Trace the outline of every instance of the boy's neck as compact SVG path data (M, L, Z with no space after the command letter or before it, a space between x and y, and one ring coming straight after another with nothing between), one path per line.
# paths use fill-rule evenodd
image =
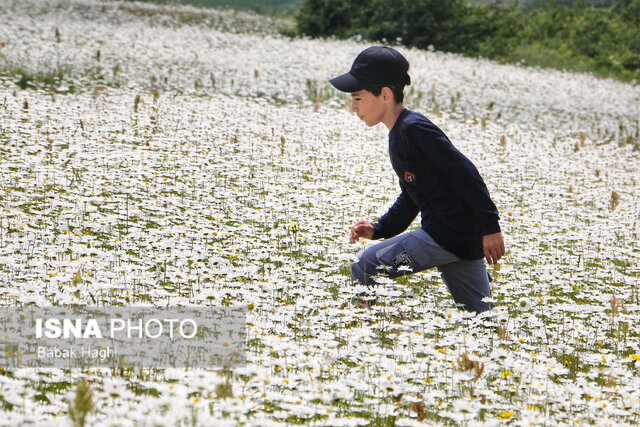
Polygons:
M403 103L397 103L392 106L385 114L383 118L382 123L390 130L392 129L396 122L399 116L404 109Z

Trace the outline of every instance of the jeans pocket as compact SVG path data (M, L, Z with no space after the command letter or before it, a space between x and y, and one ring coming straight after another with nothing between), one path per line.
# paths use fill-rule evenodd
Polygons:
M399 242L399 246L403 247L403 253L410 258L409 263L412 268L417 269L424 269L428 267L432 257L431 255L414 235L409 234L406 238ZM402 262L402 257L398 260Z
M428 268L432 257L420 242L413 235L409 234L392 247L380 254L379 260L381 264L387 267L387 273L393 276L420 271Z

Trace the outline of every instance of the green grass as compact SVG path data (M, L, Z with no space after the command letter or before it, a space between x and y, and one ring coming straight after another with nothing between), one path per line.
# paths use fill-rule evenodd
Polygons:
M601 77L612 77L612 71L597 64L595 60L586 56L577 54L568 50L563 50L561 46L545 46L539 43L533 43L529 44L523 44L516 47L506 56L501 59L501 62L508 63L519 63L526 66L532 66L577 72L592 73ZM632 71L623 69L618 69L614 76L623 81L630 81L637 78L637 74Z
M76 89L74 85L66 83L67 81L68 72L63 69L44 71L34 71L19 67L14 67L7 63L0 62L0 77L6 76L15 77L15 83L21 90L30 89L44 89L63 94L69 94L74 93Z
M228 8L240 10L249 10L266 14L291 14L302 4L302 0L141 0L143 1L162 4L172 3L177 4L185 4L213 8Z

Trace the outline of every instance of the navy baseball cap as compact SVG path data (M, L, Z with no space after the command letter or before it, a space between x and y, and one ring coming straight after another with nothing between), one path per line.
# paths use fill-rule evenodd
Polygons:
M335 88L343 92L353 93L368 88L374 84L395 84L403 86L410 84L410 77L408 74L409 63L398 51L390 47L382 46L372 46L362 51L355 59L349 72L334 78L329 81Z

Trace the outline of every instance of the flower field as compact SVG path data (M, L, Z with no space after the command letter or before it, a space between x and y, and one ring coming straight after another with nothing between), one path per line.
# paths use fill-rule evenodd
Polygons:
M199 306L244 306L248 311L246 364L232 369L10 369L0 366L0 425L59 425L70 422L69 406L87 383L95 403L86 425L376 425L633 425L640 422L640 86L585 75L504 65L437 52L400 48L411 64L406 107L426 113L478 167L499 210L508 253L492 272L495 309L489 318L477 319L457 310L436 270L405 277L378 289L379 303L368 310L352 306L349 298L359 290L349 280L348 265L367 242L348 245L348 229L357 219L376 219L395 199L399 188L387 155L386 128L368 128L349 111L347 98L330 88L326 80L347 70L356 54L368 45L361 41L290 39L277 32L289 22L245 13L98 0L3 0L0 10L0 305Z

